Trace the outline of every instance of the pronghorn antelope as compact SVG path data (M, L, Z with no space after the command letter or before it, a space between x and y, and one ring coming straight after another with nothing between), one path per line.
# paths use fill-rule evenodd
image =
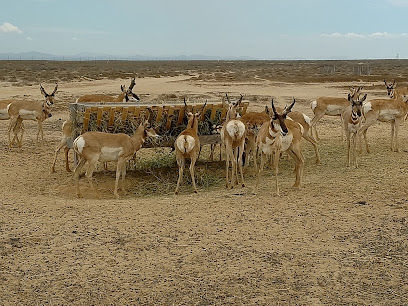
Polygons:
M362 134L365 141L367 153L370 153L366 135L369 127L378 121L385 122L391 122L391 151L399 152L398 143L398 130L399 126L403 121L408 112L408 97L404 97L397 99L376 99L366 102L363 107L363 113L365 118L365 122L360 129L358 133ZM362 145L360 141L360 154L362 151ZM395 138L395 147L394 144L394 136Z
M102 132L87 132L77 137L74 141L73 148L80 158L79 162L74 171L74 178L76 186L76 193L78 197L81 197L79 185L79 174L87 161L88 165L86 172L86 176L93 191L97 197L99 197L92 182L92 175L98 161L102 162L117 161L116 178L114 192L115 197L119 198L118 190L119 178L122 176L121 188L124 194L126 193L124 183L126 172L126 163L142 146L145 141L148 137L158 137L154 129L150 126L149 120L142 118L142 122L135 131L132 136L122 133L114 134Z
M138 101L141 99L135 94L134 94L132 90L136 83L135 82L135 78L132 78L129 86L127 90L124 85L121 85L121 91L122 91L117 97L113 97L109 95L103 94L89 94L81 96L76 100L77 104L79 102L127 102L132 99L132 100L136 100Z
M16 122L12 130L13 130L13 135L14 135L9 145L10 148L13 144L16 144L20 149L22 146L22 141L25 129L23 123L23 119L20 117L18 117ZM49 108L44 108L40 114L37 118L37 121L42 121L42 122L46 119L52 117L52 115L50 112ZM20 133L20 138L18 137L18 133Z
M40 92L45 96L45 101L34 101L18 100L14 101L7 106L8 115L10 119L9 124L8 131L9 147L12 143L11 138L11 132L16 131L18 124L23 128L21 121L26 120L36 120L38 125L36 142L38 143L40 132L42 141L44 144L44 138L42 124L45 119L51 117L50 108L55 102L55 94L58 87L58 83L51 94L47 94L42 85L40 83ZM22 142L22 136L21 134L20 147ZM14 133L14 134L16 138L16 133Z
M293 187L300 188L303 173L304 159L301 150L300 144L303 132L303 127L298 123L292 120L286 120L287 115L291 110L295 103L295 98L290 106L285 108L282 112L277 112L272 98L272 113L270 112L268 107L266 105L266 113L270 116L270 120L264 123L258 133L257 140L257 144L261 154L261 163L258 172L254 192L256 194L259 182L259 180L268 154L269 155L273 155L273 165L275 176L276 194L279 195L278 176L278 168L280 153L287 151L290 156L295 160L295 172L296 178Z
M69 169L68 154L70 149L68 146L68 142L70 138L71 140L72 135L73 125L72 121L68 120L67 120L63 122L62 127L62 138L60 143L56 149L55 150L54 158L53 163L51 169L51 173L55 172L55 166L58 154L61 149L64 148L65 158L65 162L66 170L67 172L71 172L70 167Z
M249 152L253 152L253 158L256 158L256 148L257 148L255 139L259 129L263 123L270 120L270 117L264 112L257 113L253 112L254 113L248 113L244 115L241 119L246 123L247 131L247 146L245 151L246 155L244 156L248 157ZM301 112L297 111L291 111L287 116L287 118L301 124L303 128L303 132L302 137L310 143L311 143L314 149L316 158L316 164L320 164L320 156L317 143L315 139L309 134L309 131L311 123L311 118ZM278 107L275 107L278 112L282 112L284 110ZM255 170L257 171L256 163L255 165ZM245 167L247 164L245 161ZM249 114L248 118L247 114Z
M310 103L314 116L311 122L311 134L313 137L313 130L314 132L316 140L320 140L319 139L317 131L317 126L318 122L324 115L335 116L340 116L342 112L345 108L349 106L349 102L347 98L331 97L320 97ZM356 88L349 88L352 93L352 98L359 98L362 88L361 86ZM343 140L343 129L341 129L341 137Z
M248 112L238 119L245 124L246 130L246 135L245 158L245 162L244 167L246 168L249 163L251 154L253 159L256 159L257 155L256 137L260 128L264 122L270 120L270 117L264 112ZM257 165L254 161L255 170L257 171Z
M220 135L222 127L222 125L213 125L211 134L214 135ZM210 147L211 148L210 153L210 158L209 156L210 161L213 161L214 159L214 155L215 149L217 144L211 144ZM222 159L222 143L219 144L220 154L220 162Z
M179 170L179 174L177 184L175 191L175 194L178 194L179 188L181 182L183 177L183 173L185 165L185 159L189 157L191 161L190 166L190 172L192 183L193 188L195 193L198 193L195 182L194 169L195 163L198 157L200 149L200 141L198 135L198 121L204 110L207 103L207 101L201 110L197 113L187 112L187 116L188 120L187 128L179 134L175 141L174 145L176 153L176 158ZM186 99L184 99L184 103L187 110Z
M356 145L357 147L357 138L359 129L360 129L363 117L363 103L368 95L366 94L360 99L355 100L349 93L348 99L351 105L345 109L342 113L342 121L344 129L346 134L347 144L347 166L350 167L351 165L351 153L353 156L353 163L356 168L358 167L357 158Z
M227 104L228 109L225 122L221 130L221 137L222 141L225 146L226 154L226 188L233 188L235 181L235 174L238 182L238 173L237 168L239 167L241 178L243 188L245 185L243 176L242 163L242 156L244 148L245 142L245 135L246 131L245 124L241 121L236 119L237 117L237 111L243 98L242 94L240 98L236 103L231 102L227 94L226 95L228 106ZM231 160L231 183L229 180L229 166Z
M14 137L11 144L12 146L15 142L16 139L18 147L20 145L24 127L21 121L19 124L17 124L13 127L13 131ZM13 100L9 99L10 100L1 100L0 103L0 120L7 120L9 119L8 110L7 112L8 105L17 100ZM18 134L20 131L20 139L18 138Z
M384 78L385 87L386 85L387 95L392 99L398 99L403 97L404 96L408 96L408 87L397 87L396 81L394 80L392 84L387 84L386 80Z

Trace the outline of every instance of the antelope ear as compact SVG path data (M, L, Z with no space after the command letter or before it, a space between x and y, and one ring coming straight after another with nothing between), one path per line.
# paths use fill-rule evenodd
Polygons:
M365 101L367 97L367 92L360 101L360 103L364 102Z
M121 91L123 92L127 91L126 90L124 85L121 85Z
M349 92L348 97L348 101L351 102L352 98L351 99L351 94Z

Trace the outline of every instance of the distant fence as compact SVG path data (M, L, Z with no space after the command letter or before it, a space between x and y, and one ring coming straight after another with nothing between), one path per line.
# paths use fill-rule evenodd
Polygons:
M371 67L368 65L358 65L353 67L353 74L356 75L371 75L371 71L372 71Z

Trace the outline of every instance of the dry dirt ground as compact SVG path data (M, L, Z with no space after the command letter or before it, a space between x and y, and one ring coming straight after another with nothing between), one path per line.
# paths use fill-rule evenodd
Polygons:
M161 181L161 172L143 171L129 171L126 180L128 194L117 200L113 197L114 165L106 172L101 170L95 175L100 199L95 199L83 177L80 185L86 197L76 199L72 174L65 172L62 153L57 161L57 173L49 173L53 152L59 141L61 124L68 116L68 102L73 102L79 94L97 92L116 92L120 84L128 84L128 79L60 82L54 115L44 123L46 143L42 146L35 146L35 122L26 122L25 142L22 150L7 147L6 132L8 121L0 121L1 140L0 263L0 300L2 305L214 305L237 305L248 304L271 305L408 305L408 134L406 124L401 127L399 137L401 152L390 152L390 125L385 123L376 124L368 132L372 153L359 156L359 169L346 167L346 143L340 139L339 118L325 117L319 126L322 164L315 165L313 148L304 140L305 169L302 189L291 189L294 179L293 162L283 157L280 162L279 182L282 196L275 196L272 169L264 169L258 195L251 194L256 172L249 168L245 175L247 187L228 190L223 186L225 162L208 162L208 152L203 153L197 165L197 173L214 173L220 181L211 187L199 187L199 195L194 194L186 179L178 196L172 194L176 181L170 183L170 189L162 190L160 185L143 195L138 190L146 185ZM235 97L240 93L258 99L250 104L249 110L261 110L272 95L282 107L294 96L299 101L294 108L311 116L310 101L319 96L346 96L348 85L381 85L381 79L367 83L286 83L267 80L231 82L206 81L187 76L140 78L134 91L151 100L164 95L187 96L201 95L216 101L226 92ZM15 97L41 98L38 86L12 86L7 82L1 82L0 99ZM138 161L158 153L153 150L142 149ZM368 92L370 98L379 96L382 91ZM176 173L177 169L174 163L165 170ZM51 91L55 83L47 82L43 85Z

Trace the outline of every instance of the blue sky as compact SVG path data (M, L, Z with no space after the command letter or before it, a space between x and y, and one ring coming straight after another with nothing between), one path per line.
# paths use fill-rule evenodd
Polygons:
M408 0L247 0L167 0L148 0L142 1L114 0L1 0L0 21L0 53L35 51L67 56L85 52L125 56L143 55L156 57L199 54L207 56L234 57L247 56L256 59L344 59L395 58L398 53L400 58L408 58Z

